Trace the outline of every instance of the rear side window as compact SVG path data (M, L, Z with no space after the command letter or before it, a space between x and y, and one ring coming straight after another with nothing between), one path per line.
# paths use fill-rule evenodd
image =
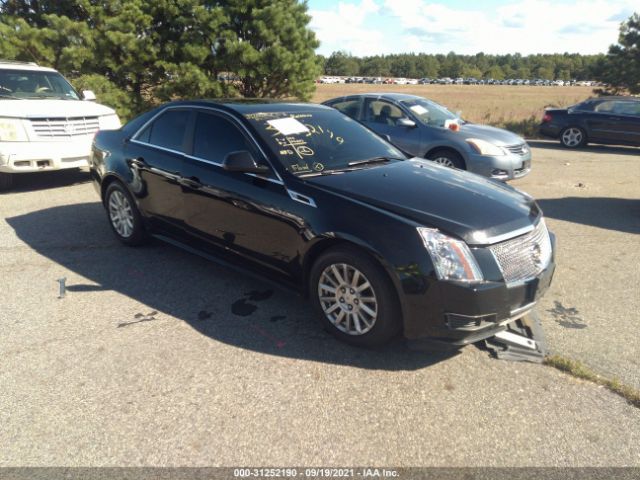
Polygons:
M170 110L163 113L148 127L136 137L137 140L167 149L178 151L183 151L183 146L184 138L190 114L188 110Z
M222 163L228 153L236 151L250 151L255 155L254 149L236 125L224 118L218 115L199 112L197 115L194 134L193 155L199 158L211 161L217 163Z
M358 115L360 100L358 99L354 99L352 100L342 101L335 103L331 104L331 108L332 107L347 115L352 118L357 119Z
M640 102L619 101L614 103L613 112L617 114L628 115L640 115Z

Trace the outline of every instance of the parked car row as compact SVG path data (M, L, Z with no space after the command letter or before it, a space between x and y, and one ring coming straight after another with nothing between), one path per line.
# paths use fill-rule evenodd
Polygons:
M524 86L528 85L539 86L596 86L601 85L597 82L593 81L563 80L559 79L554 80L544 79L507 79L499 80L490 78L480 79L469 77L465 78L461 77L453 78L448 77L432 78L427 77L418 79L403 78L371 77L353 76L349 77L329 76L323 76L318 79L317 83L329 84L334 83L354 83L377 84L414 85L420 84L465 85L511 85Z

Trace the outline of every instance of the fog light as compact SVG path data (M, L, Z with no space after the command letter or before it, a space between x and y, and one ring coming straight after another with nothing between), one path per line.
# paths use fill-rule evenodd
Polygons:
M508 172L504 170L498 169L494 169L492 172L492 176L504 176L508 175Z

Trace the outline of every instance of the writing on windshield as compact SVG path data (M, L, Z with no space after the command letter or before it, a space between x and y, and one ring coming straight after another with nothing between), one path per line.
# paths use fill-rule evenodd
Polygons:
M257 129L260 135L264 138L286 168L293 173L300 174L345 168L354 161L372 157L381 157L404 158L401 152L355 121L336 111L328 110L316 112L259 112L245 115Z

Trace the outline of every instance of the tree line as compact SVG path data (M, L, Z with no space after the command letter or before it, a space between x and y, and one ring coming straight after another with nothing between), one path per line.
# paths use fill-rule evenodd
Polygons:
M553 80L593 80L598 74L601 62L607 57L603 54L598 55L562 54L541 54L524 56L520 54L491 55L480 52L474 55L460 55L453 52L446 54L409 54L379 55L363 57L355 57L346 52L338 51L327 57L319 57L325 75L348 76L424 78L460 77L468 78L504 80L510 78L530 79L535 78Z

